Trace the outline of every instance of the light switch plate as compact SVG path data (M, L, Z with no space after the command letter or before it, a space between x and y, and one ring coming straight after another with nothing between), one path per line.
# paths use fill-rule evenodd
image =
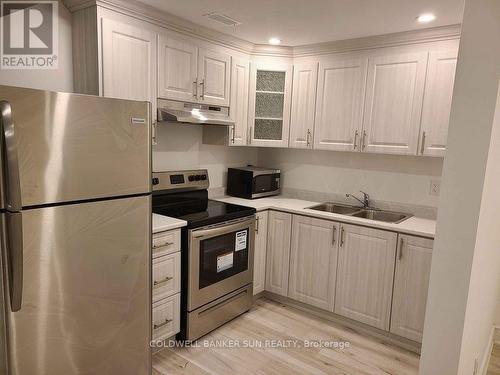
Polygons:
M429 194L432 196L439 196L440 192L440 186L441 182L438 180L432 180L430 181L430 185Z

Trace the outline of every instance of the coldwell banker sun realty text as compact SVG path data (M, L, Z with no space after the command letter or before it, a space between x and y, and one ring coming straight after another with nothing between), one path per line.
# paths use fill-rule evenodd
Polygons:
M0 0L1 10L1 69L56 69L58 64L58 1L8 1Z

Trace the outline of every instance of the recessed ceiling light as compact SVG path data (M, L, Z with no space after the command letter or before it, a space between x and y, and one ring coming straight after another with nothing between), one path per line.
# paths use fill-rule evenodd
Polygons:
M430 13L425 13L427 14L423 14L417 17L417 21L420 23L428 23L436 19L436 17L434 14Z
M279 38L273 37L271 38L270 38L268 42L269 42L269 44L273 45L277 45L281 44L281 40Z

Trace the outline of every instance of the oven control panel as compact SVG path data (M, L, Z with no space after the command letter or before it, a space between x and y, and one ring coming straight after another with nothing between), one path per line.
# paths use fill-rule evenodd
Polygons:
M208 189L209 183L208 171L205 169L203 170L168 171L162 172L153 172L152 183L154 191L161 190L191 190Z

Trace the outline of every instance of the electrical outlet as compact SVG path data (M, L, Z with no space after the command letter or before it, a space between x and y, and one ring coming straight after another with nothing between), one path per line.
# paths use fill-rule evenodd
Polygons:
M430 181L430 185L429 194L432 196L439 196L440 192L440 186L441 182L437 180L432 180Z

